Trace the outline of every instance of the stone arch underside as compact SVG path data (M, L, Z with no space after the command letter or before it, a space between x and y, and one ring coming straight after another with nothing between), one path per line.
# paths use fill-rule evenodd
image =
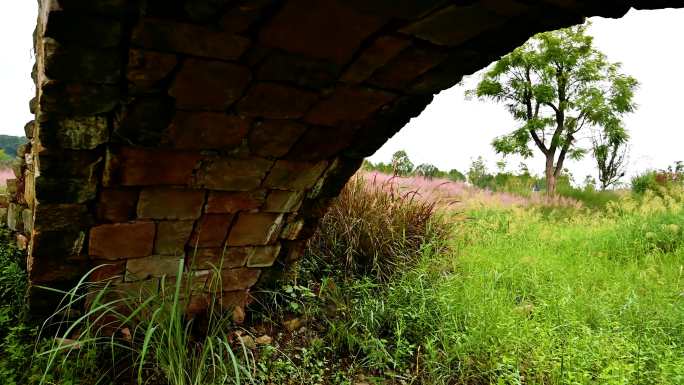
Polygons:
M38 92L30 105L36 119L25 126L30 143L20 149L16 180L7 183L11 198L8 223L17 233L18 244L27 249L30 284L67 287L93 266L106 263L92 278L109 279L123 289L158 285L159 276L174 275L180 259L197 272L199 293L192 301L200 308L208 295L201 287L210 265L223 260L221 296L228 305L242 306L251 287L296 260L327 206L366 157L374 152L411 118L419 114L435 94L500 57L536 33L580 23L587 16L621 17L631 7L647 9L684 6L681 0L206 0L41 0L35 36L36 65L32 74ZM32 290L31 303L35 313L54 305L46 295Z

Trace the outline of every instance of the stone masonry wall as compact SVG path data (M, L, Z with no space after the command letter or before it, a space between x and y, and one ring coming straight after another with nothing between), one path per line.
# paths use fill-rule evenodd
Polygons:
M198 286L192 309L200 309L210 294L202 286L211 265L223 261L221 298L230 306L243 306L252 287L297 259L327 206L362 162L430 102L434 93L447 88L524 42L534 33L580 23L586 15L620 16L631 7L652 8L683 5L681 0L286 0L40 0L40 12L34 36L37 61L33 73L38 95L29 103L36 118L25 127L30 144L20 149L14 180L9 183L8 225L18 232L18 244L27 250L30 281L34 285L68 287L94 265L109 264L92 276L95 280L110 279L120 288L157 287L160 276L174 276L180 259L197 274ZM36 314L56 304L44 292L32 291L31 304Z

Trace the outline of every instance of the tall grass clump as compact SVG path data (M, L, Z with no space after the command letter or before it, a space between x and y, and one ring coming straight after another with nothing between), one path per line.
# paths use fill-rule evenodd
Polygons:
M419 199L417 190L400 192L392 179L380 182L357 175L347 184L320 223L318 230L309 243L308 254L326 265L339 267L352 276L371 275L381 280L386 280L396 272L412 266L419 258L424 244L444 240L448 229L443 217L436 210L435 202Z
M250 371L244 368L250 360L249 352L238 344L239 353L234 352L235 345L230 336L231 318L222 310L219 301L213 301L201 326L188 316L188 308L192 294L193 275L183 271L183 262L180 260L177 278L162 279L159 288L143 281L136 290L120 290L109 282L93 284L87 282L85 276L73 290L64 293L64 298L56 314L46 322L44 330L57 328L51 345L36 354L43 362L44 371L39 384L67 384L71 381L87 379L88 383L98 384L121 383L160 385L237 385L250 382ZM212 277L208 290L216 289L220 283ZM88 304L82 313L74 310L82 301ZM63 372L62 367L80 368L80 372ZM220 273L211 276L220 278Z

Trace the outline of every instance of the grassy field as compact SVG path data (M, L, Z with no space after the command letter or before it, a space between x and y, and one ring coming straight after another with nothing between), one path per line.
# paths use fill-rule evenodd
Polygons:
M564 199L520 198L468 191L436 181L354 179L328 213L303 260L271 288L264 287L256 293L245 325L230 325L230 319L220 316L217 328L206 328L197 336L174 303L155 305L155 317L128 326L145 339L122 339L115 342L129 352L135 373L126 384L404 384L684 384L684 193L677 189L640 195L614 194L595 205ZM44 376L44 361L32 359L31 329L11 314L21 303L6 303L0 321L5 328L0 355L0 374L11 383L75 384L102 371L102 346L88 345L90 336L79 327L78 362L61 353L52 356L60 364ZM21 276L15 254L5 256L5 280L0 280L4 298L17 298ZM38 345L36 352L56 348L49 338ZM466 203L457 193L478 197Z

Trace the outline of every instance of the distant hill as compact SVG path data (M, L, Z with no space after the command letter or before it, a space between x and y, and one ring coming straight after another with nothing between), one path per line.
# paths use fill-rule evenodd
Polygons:
M0 149L3 149L6 154L12 157L16 156L17 148L22 144L27 143L27 138L23 136L0 135Z

